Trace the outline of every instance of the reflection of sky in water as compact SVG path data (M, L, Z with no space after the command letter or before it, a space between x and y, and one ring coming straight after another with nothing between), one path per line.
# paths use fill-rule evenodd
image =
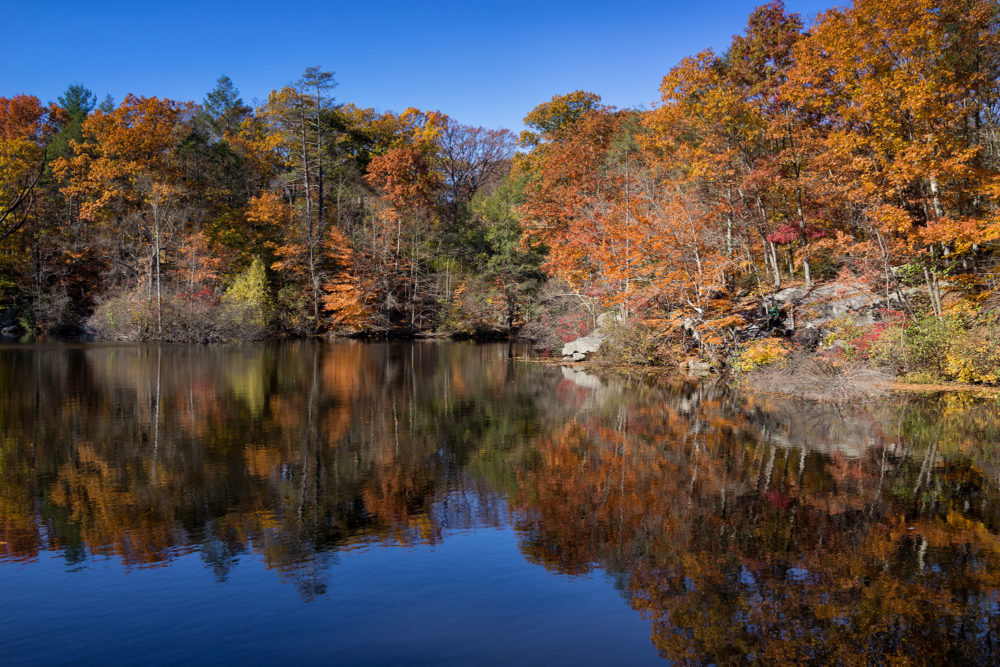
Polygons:
M68 572L63 561L48 554L29 566L0 567L0 590L4 590L6 612L0 615L6 664L110 662L152 664L223 661L229 664L343 663L350 664L515 664L527 661L551 664L640 664L660 661L648 640L648 626L627 605L609 579L601 575L566 578L526 564L511 529L448 532L440 544L403 548L367 547L341 553L327 575L324 595L307 600L266 570L258 556L242 557L225 583L216 582L195 553L173 560L169 567L125 571L113 559L93 558L85 572Z

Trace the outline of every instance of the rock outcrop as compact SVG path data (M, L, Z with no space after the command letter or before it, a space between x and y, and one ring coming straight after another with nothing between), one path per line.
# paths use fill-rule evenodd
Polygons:
M562 361L581 361L586 359L588 355L598 352L607 335L608 329L623 320L621 314L614 310L600 314L596 319L596 329L585 336L564 344L562 351Z
M600 348L604 340L604 336L598 329L590 334L566 343L562 349L563 361L582 361L590 354L597 352Z
M882 319L880 311L886 308L901 310L905 307L898 293L892 292L887 300L885 295L876 293L863 286L838 283L811 287L794 287L783 290L769 297L782 309L786 324L790 324L789 317L794 318L795 328L822 327L837 319L846 317L860 325L868 325ZM903 292L913 292L912 288Z

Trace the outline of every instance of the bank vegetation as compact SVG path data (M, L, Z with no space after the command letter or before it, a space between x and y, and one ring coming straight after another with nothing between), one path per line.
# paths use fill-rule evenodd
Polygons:
M241 340L277 335L393 335L524 336L557 354L562 344L593 331L605 312L615 321L601 352L610 360L661 365L692 359L746 373L810 353L829 368L875 367L912 380L1000 383L1000 300L997 245L1000 235L1000 25L997 2L989 0L858 0L806 22L776 1L757 8L723 53L707 50L686 58L665 74L653 109L614 109L586 90L559 94L528 112L523 133L465 125L436 110L379 111L336 100L334 74L313 66L252 109L226 76L199 103L137 96L101 101L78 83L49 105L26 93L0 99L0 325L8 334L76 332L129 340Z

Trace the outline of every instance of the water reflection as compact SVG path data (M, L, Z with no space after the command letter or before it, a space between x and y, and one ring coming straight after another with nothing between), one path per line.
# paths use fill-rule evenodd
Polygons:
M94 346L0 349L0 567L54 551L83 567L97 554L136 568L168 565L182 554L197 552L218 580L227 580L242 554L255 554L309 599L324 595L338 553L361 545L438 544L451 531L513 525L526 562L569 576L601 569L614 577L625 599L650 622L652 642L665 658L693 662L868 662L893 657L968 663L996 662L1000 533L997 399L957 395L839 408L743 396L707 383L633 382L511 360L508 345L290 343L278 345L198 347Z

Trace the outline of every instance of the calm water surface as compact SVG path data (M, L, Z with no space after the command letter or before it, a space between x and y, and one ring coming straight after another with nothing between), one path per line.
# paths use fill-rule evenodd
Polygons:
M835 408L742 395L712 382L653 383L597 376L513 359L525 350L505 345L314 343L229 346L0 346L0 639L4 664L100 663L517 664L769 663L868 663L908 657L916 663L995 664L1000 658L1000 405L996 398L961 395L884 400L874 405Z

